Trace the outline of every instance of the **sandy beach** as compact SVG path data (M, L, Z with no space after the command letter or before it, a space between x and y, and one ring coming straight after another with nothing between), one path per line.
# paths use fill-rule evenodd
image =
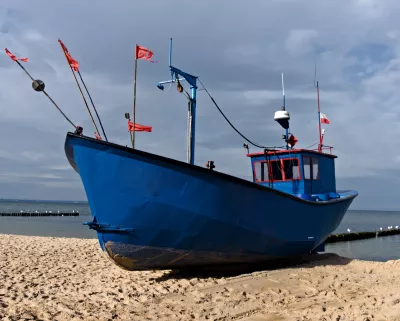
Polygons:
M267 270L257 269L250 273L228 271L215 273L207 272L185 273L173 271L128 272L114 265L100 249L97 240L0 235L0 320L193 320L241 320L250 321L279 320L400 320L400 260L382 263L353 260L330 254L319 255L317 260L307 261L298 266L284 267Z

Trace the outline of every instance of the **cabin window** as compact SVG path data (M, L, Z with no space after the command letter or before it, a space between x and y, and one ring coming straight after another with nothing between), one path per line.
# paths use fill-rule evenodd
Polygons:
M256 182L268 182L268 180L274 181L293 180L291 179L297 180L301 178L300 174L299 159L297 158L293 158L291 159L275 160L267 162L263 161L255 162L254 167L255 172L254 174ZM270 167L268 172L268 163Z
M304 179L311 179L311 157L305 156L303 158Z
M270 168L271 168L270 172L273 181L278 181L283 180L283 179L281 163L278 159L278 161L270 161Z
M296 157L295 159L287 159L283 160L283 168L286 180L293 179L300 179L299 161Z
M263 181L268 180L268 175L267 178L265 174L268 174L267 169L266 163L264 162L256 162L254 163L255 175L256 181Z
M316 180L320 178L319 167L319 162L318 158L312 158L312 167L313 179Z
M306 156L304 156L303 159L304 179L312 179L316 180L320 178L319 163L319 159L314 157Z

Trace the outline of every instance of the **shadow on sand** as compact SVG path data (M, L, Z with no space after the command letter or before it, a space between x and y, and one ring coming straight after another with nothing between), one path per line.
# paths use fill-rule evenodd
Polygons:
M308 267L340 265L345 265L351 262L353 259L342 257L332 253L326 253L322 254L313 254L283 259L271 260L263 262L252 263L230 264L207 266L199 266L177 270L170 270L160 277L155 279L155 281L160 282L172 279L183 279L198 278L203 279L210 278L216 278L233 277L245 274L250 274L255 272L268 271L297 267Z

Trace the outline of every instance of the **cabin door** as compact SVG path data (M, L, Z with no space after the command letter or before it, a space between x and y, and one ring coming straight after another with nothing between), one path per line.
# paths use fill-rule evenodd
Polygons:
M306 194L310 194L310 196L313 192L312 185L312 158L309 156L303 156L303 163L304 183L304 193Z

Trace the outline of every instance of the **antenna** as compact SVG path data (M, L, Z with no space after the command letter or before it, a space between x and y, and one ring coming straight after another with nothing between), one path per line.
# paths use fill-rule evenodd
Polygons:
M315 64L314 79L314 87L316 87L316 81L317 67L316 61L315 60Z
M319 87L317 77L317 64L315 60L314 80L314 87L316 88L317 92L318 111L318 121L319 135L319 139L318 152L322 152L322 145L323 137L324 133L321 130L321 125L320 108L320 104Z
M319 89L318 80L316 83L317 96L318 106L318 119L319 135L319 139L318 152L322 152L322 140L321 123L320 105L320 100Z
M288 135L290 114L289 113L285 108L285 98L284 83L283 72L282 75L282 89L283 101L283 105L280 110L275 112L274 119L276 121L286 130L286 135L283 135L283 138L286 142L286 149L289 149L288 142Z
M285 98L284 81L284 76L282 71L282 90L283 100L283 104L282 111L283 111L287 110L285 108ZM288 149L288 145L287 141L288 139L288 135L289 123L287 124L286 133L285 137L286 143L286 149Z
M282 110L285 110L285 97L284 82L284 76L282 72L282 86L283 102L283 107L284 109Z
M162 81L157 84L157 88L158 88L163 91L164 89L164 84L171 84L171 83L184 81L187 79L183 78L178 78L174 77L174 74L172 64L172 38L170 38L169 49L169 65L171 77L171 80L166 81Z
M169 67L173 66L172 65L172 38L170 38L169 51ZM170 71L171 75L171 81L175 80L174 79L174 76L172 70Z
M169 50L169 66L173 65L172 64L172 38L170 38L170 42L169 47L170 45Z

